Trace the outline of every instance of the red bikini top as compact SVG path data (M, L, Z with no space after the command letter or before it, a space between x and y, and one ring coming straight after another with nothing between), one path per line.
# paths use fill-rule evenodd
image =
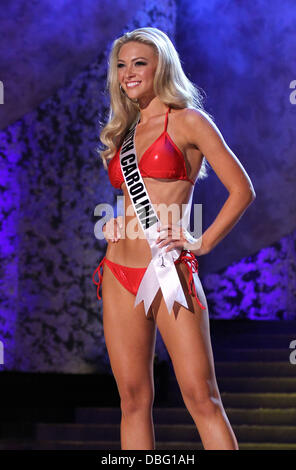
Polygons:
M162 133L150 146L144 153L138 163L139 170L143 178L144 177L162 178L171 179L186 180L191 182L194 186L195 182L188 177L185 164L184 155L171 138L167 132L168 114L171 108L169 108L165 117L165 127ZM121 146L108 165L108 173L111 184L119 190L124 180L121 169L119 156L120 154Z

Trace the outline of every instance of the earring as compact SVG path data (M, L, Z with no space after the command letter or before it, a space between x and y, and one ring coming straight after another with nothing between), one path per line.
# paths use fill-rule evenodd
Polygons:
M121 84L119 86L120 90L124 95L125 93L125 92L122 87Z

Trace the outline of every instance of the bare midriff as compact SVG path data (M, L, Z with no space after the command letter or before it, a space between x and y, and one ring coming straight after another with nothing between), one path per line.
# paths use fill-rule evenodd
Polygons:
M134 211L125 182L121 187L123 192L125 212L124 216L123 225L124 232L122 237L116 242L109 241L106 252L106 258L114 262L125 266L134 267L147 267L151 259L151 250L141 226ZM162 225L170 223L176 224L183 215L186 206L184 206L182 212L182 204L186 204L189 200L193 186L188 180L174 180L150 178L146 177L143 179L152 204ZM172 204L176 205L177 210L166 210ZM163 209L157 205L163 204Z

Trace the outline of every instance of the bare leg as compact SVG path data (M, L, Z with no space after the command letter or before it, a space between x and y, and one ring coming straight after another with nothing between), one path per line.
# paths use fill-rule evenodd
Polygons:
M152 410L154 398L153 363L156 335L156 325L152 316L146 317L143 305L141 304L134 308L135 296L125 289L116 278L105 263L102 285L103 311L103 323L105 340L110 360L111 367L116 381L121 400L121 422L120 429L122 450L155 450L155 440L152 416Z
M177 380L186 406L196 425L205 450L238 450L238 444L224 409L216 380L210 334L208 312L200 308L195 298L188 293L187 281L189 273L183 264L176 266L188 304L189 310L177 303L174 306L174 311L169 315L160 290L153 302L153 312L158 327L172 361Z

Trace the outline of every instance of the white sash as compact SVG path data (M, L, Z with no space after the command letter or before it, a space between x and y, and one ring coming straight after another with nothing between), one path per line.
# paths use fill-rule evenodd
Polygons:
M149 264L141 282L137 293L134 306L138 305L143 299L146 316L153 300L160 286L169 314L170 314L175 300L188 309L188 306L174 262L179 257L182 250L181 248L173 249L165 253L166 246L161 248L154 241L160 236L157 227L160 221L152 204L139 169L137 159L135 148L135 131L139 121L128 132L123 142L120 154L120 163L122 172L133 207L151 250L152 258ZM181 221L189 219L193 190L192 190L189 203L187 205L185 214ZM200 282L196 273L194 273L194 280L196 287L200 287Z

